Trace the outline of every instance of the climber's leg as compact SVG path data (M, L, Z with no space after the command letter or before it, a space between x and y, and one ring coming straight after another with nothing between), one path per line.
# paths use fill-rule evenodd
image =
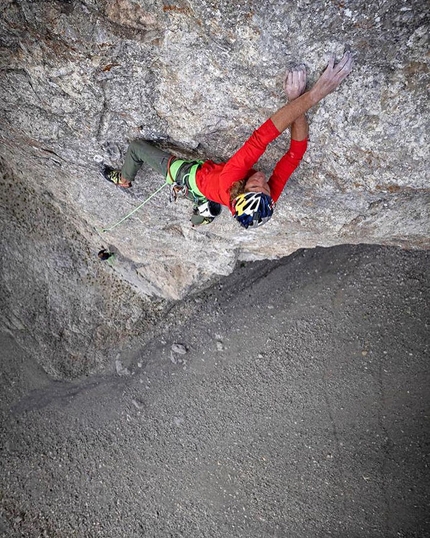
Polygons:
M140 139L137 139L132 141L128 148L123 166L121 170L121 175L123 179L132 182L143 163L145 163L158 172L164 177L167 175L168 162L172 155L156 147L150 143Z

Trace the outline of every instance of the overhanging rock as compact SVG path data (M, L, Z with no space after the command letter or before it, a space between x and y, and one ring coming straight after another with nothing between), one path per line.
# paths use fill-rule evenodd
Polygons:
M177 299L232 271L236 261L283 257L299 248L347 243L374 243L412 248L429 248L428 130L428 15L422 3L397 0L376 5L361 0L351 3L299 1L295 3L244 1L180 0L174 3L149 0L19 1L6 0L1 7L2 114L0 154L13 174L27 184L34 197L48 197L59 207L65 223L80 233L90 251L107 245L118 253L111 269L142 295ZM122 192L100 178L100 161L119 167L130 140L137 137L155 140L183 155L225 160L242 144L255 128L283 103L282 80L286 68L305 62L311 84L325 66L329 51L341 55L347 46L357 56L354 71L338 91L310 112L310 147L301 166L290 181L269 224L254 232L242 231L226 212L210 226L193 229L189 222L190 206L185 202L168 204L167 188L127 221L104 235L98 230L117 221L160 186L161 178L145 167L139 175L132 192ZM268 174L289 144L285 134L272 144L259 165ZM6 209L17 202L3 193Z

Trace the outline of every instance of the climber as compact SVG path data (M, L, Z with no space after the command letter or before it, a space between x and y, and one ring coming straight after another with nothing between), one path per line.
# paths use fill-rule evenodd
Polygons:
M293 171L297 168L307 148L308 124L305 116L306 112L335 90L351 71L353 62L351 53L347 51L337 65L332 55L325 71L310 90L305 92L306 84L306 72L304 66L288 71L284 84L287 103L258 128L238 151L225 163L217 164L210 160L202 161L183 161L143 140L134 140L130 145L121 171L105 166L104 173L105 178L122 188L130 188L137 173L144 162L163 175L172 187L173 198L181 194L194 201L193 224L210 223L221 211L221 205L227 206L240 224L245 228L258 226L268 221L271 217L276 203ZM276 165L268 181L263 173L252 168L266 150L267 145L289 127L291 131L291 140L289 150Z

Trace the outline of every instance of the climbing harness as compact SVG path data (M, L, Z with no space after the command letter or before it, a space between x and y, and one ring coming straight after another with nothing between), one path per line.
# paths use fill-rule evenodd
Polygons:
M166 180L171 186L170 197L170 201L177 201L178 198L187 198L193 202L193 213L190 220L193 226L211 223L221 212L221 205L206 198L197 187L196 178L197 171L204 161L195 160L191 161L182 160L175 157L171 157L168 162Z
M167 167L167 174L166 181L170 186L171 184L169 200L171 202L176 202L178 198L186 198L188 195L188 188L185 183L181 184L177 183L173 177L171 169L172 161L176 158L172 155L169 159ZM177 171L176 169L175 176L176 176Z
M188 190L182 192L186 192L185 196L190 195L189 198L194 201L197 199L202 199L206 200L206 198L197 187L196 176L197 171L203 163L205 161L197 160L189 161L177 158L173 156L169 158L167 169L166 182L171 185L178 187L178 191L182 191L184 186L186 186Z

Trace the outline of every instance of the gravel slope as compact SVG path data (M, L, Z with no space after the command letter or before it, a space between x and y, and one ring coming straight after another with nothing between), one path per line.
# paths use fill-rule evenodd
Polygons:
M71 383L52 382L38 369L30 355L19 350L8 335L1 335L2 413L2 517L0 527L3 537L193 537L230 538L293 537L405 538L430 536L429 437L429 253L368 246L346 246L301 252L279 261L247 264L217 286L174 307L151 344L117 358L116 372Z

